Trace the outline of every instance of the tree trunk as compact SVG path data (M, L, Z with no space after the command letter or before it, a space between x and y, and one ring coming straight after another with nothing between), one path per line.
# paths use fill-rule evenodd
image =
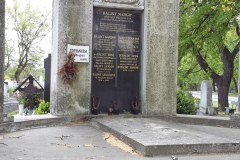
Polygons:
M22 71L20 71L22 70L18 68L16 71L14 76L16 81L18 82L16 83L20 82L20 75Z
M221 80L217 83L218 89L218 107L219 107L223 110L226 108L224 107L229 107L228 98L228 93L230 85L230 83L228 84L224 81L227 81L221 78Z
M26 60L23 65L18 65L18 67L16 71L15 72L14 76L16 81L19 82L20 80L20 76L22 72L23 72L27 65L27 62L29 61Z
M223 69L224 71L221 77L217 82L218 90L218 103L222 110L224 110L225 107L229 107L228 99L228 95L231 82L233 76L234 66L234 58L236 57L233 57L229 50L225 47L221 52L221 58L224 65Z

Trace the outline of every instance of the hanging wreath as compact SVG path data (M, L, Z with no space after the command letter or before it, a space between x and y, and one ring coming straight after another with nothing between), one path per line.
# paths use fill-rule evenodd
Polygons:
M61 79L64 84L72 85L73 81L76 79L78 70L77 65L78 64L74 63L74 57L75 57L74 53L70 52L69 52L67 56L67 61L60 69L58 74L59 74Z

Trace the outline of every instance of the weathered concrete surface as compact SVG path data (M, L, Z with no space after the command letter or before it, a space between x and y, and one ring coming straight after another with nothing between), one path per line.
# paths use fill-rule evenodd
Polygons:
M54 126L58 125L62 125L66 123L73 122L84 122L89 121L94 118L101 117L103 116L98 115L100 116L89 115L83 116L79 115L71 116L60 116L46 115L42 115L24 116L20 116L16 115L15 117L14 115L14 122L8 122L0 124L0 133L11 132L17 131L19 130L35 128L44 127Z
M147 35L146 43L147 49L147 66L146 64L147 69L145 77L146 81L146 103L144 107L147 107L143 111L144 114L153 115L176 115L176 100L177 78L177 67L178 45L178 24L179 4L179 0L148 0L146 3L145 15L145 19L147 19L146 25Z
M14 123L12 119L11 122L4 121L4 123L0 124L0 133L3 132L9 132L26 129L39 127L43 127L61 125L65 123L72 122L77 122L88 121L92 119L97 118L109 117L109 116L105 114L94 116L96 115L86 115L64 116L56 116L49 114L47 115L37 115L23 116L15 115L14 118ZM138 116L132 115L119 115L113 117L132 118L153 118L157 119L171 122L176 123L191 124L198 125L213 126L229 128L240 128L240 125L238 121L230 120L230 118L229 117L225 117L203 116L191 116L187 115L167 116L156 116L136 115Z
M239 121L231 119L233 118L231 117L225 117L209 116L191 115L184 115L178 114L175 116L165 116L155 117L166 121L170 121L178 123L189 124L199 125L214 126L220 127L233 128L240 128L240 124Z
M90 46L90 52L91 54L92 32L92 1L86 0L54 0L53 7L53 45L52 62L51 77L51 113L55 115L67 115L84 114L88 114L90 109L90 74L91 72L90 67L90 63L78 63L78 69L79 70L77 78L72 86L63 85L58 75L59 68L66 62L67 48L67 44L87 46Z
M18 160L22 159L35 160L78 160L97 159L110 160L115 159L116 155L120 158L121 157L128 157L131 159L135 159L131 155L113 147L104 140L102 133L87 125L71 124L73 125L59 127L36 129L30 130L17 132L4 135L0 137L0 160L7 160L14 159Z
M106 7L126 9L143 10L142 36L143 48L142 54L140 86L141 94L140 96L142 108L142 113L146 115L176 115L176 100L177 78L177 61L178 39L178 22L179 0L150 0L146 1L142 0L121 0L123 1L112 0L54 0L53 7L53 42L52 65L51 76L52 74L51 87L51 114L58 115L88 114L90 110L91 74L91 61L88 63L79 63L79 75L72 87L68 87L62 84L57 73L66 60L66 54L67 44L78 45L85 45L90 47L90 60L92 53L92 23L93 17L92 12L93 6L98 7Z
M15 99L9 99L8 101L4 101L3 112L3 113L7 113L6 114L10 112L18 110L18 106L19 104L17 100Z
M75 123L71 124L57 127L41 128L10 133L4 134L0 134L0 159L3 160L61 160L85 160L89 159L98 160L120 160L124 159L129 160L172 160L171 155L163 155L154 157L150 157L134 156L110 145L103 140L103 133L93 128L86 123L79 124ZM239 160L240 153L229 153L225 154L223 153L219 154L202 154L173 155L180 160ZM224 136L228 137L229 136L234 137L239 139L240 134L238 130L230 129L220 128L216 130L216 127L210 127L188 126L190 130L191 129L198 130L199 132L203 132L208 129L213 134L214 130L218 136L220 132Z
M204 153L215 153L240 152L240 134L240 130L236 129L231 132L232 134L228 136L219 134L215 131L219 131L222 129L216 127L211 132L208 130L196 130L195 126L192 126L181 124L172 123L155 119L151 119L131 118L106 118L102 119L97 119L93 121L93 125L105 131L112 133L122 140L130 145L135 149L141 152L147 156L162 155L181 154ZM237 136L235 138L233 134Z
M3 120L3 109L4 93L4 88L3 84L4 78L4 61L5 55L4 57L5 51L5 0L1 0L0 7L0 124Z

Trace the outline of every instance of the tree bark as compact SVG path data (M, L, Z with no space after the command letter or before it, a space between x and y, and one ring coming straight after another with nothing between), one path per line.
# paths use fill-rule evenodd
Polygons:
M229 87L231 85L221 83L220 81L218 85L217 83L218 89L218 107L219 107L223 110L226 108L224 107L229 107L228 99L228 95ZM222 81L224 81L223 79Z
M3 115L2 117L3 111L3 101L4 101L3 97L4 91L3 92L4 88L3 84L4 78L4 59L5 55L4 57L5 51L5 0L1 0L0 5L0 124L3 120Z
M20 82L20 75L22 72L22 70L18 68L15 73L14 76L16 81L19 82Z

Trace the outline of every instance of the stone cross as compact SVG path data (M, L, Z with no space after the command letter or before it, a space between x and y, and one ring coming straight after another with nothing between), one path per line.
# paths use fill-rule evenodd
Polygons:
M212 106L212 89L211 82L207 80L204 80L201 85L201 94L199 107L200 107L199 109L202 114L207 114L212 115L214 114L214 110Z
M29 75L13 92L16 92L17 90L26 94L27 95L28 103L28 109L33 110L34 108L34 100L33 102L34 95L38 94L38 92L41 96L42 98L42 93L44 90L42 86L38 82L32 75ZM27 86L23 88L22 89L23 83L24 85L27 81L28 79L29 81L29 82L28 86ZM40 89L34 86L34 80L37 83L40 88Z

